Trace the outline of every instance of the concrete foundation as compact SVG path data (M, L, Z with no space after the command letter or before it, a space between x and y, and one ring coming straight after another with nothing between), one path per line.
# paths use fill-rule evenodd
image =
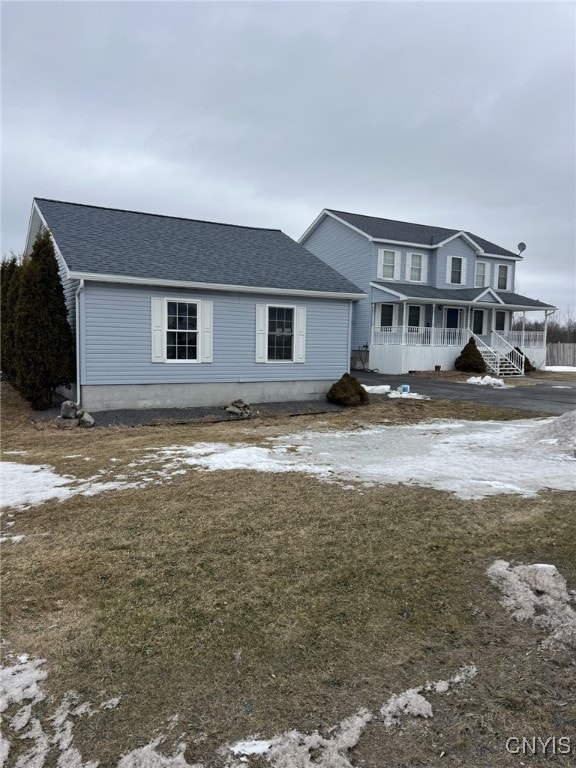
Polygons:
M294 400L323 399L334 380L316 380L312 381L259 382L196 384L103 385L83 385L81 393L81 406L90 412L122 409L171 408L182 408L202 406L224 406L236 399L240 398L249 403L280 402Z

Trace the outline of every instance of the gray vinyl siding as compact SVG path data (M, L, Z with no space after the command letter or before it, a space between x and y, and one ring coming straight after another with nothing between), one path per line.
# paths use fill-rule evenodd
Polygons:
M81 296L82 335L81 346L82 384L139 384L277 381L298 380L335 380L349 369L349 300L311 299L262 295L195 291L87 282ZM191 300L213 301L213 363L151 363L151 297L179 297ZM306 307L306 361L302 363L255 363L256 304L271 304Z
M370 242L364 236L326 215L316 228L302 244L305 248L336 270L364 292L370 294L369 284L375 269L375 252ZM370 342L371 332L371 301L367 298L354 302L353 308L352 331L352 348L357 349Z
M474 280L476 252L468 243L464 238L458 237L437 250L437 257L436 286L440 288L470 288L474 287ZM454 285L446 281L446 274L448 259L452 256L461 257L466 259L466 272L464 285Z

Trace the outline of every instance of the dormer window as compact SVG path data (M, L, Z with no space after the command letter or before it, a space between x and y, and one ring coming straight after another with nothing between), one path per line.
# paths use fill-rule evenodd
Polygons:
M398 251L386 249L379 249L378 254L378 278L385 280L400 280L400 254Z

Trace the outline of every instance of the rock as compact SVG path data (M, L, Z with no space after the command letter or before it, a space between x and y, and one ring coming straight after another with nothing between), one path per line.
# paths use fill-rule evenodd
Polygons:
M60 416L64 419L75 419L77 416L77 405L74 401L66 400L61 405L61 411Z
M95 423L95 419L92 415L85 411L84 411L82 416L79 421L81 427L88 428L93 427Z
M80 419L76 418L69 418L71 417L66 418L58 417L53 422L58 428L65 429L71 429L76 427L80 424Z
M242 413L242 409L234 405L230 405L224 408L224 410L228 413L229 413L240 416Z
M251 417L252 414L251 409L249 404L245 402L241 399L236 399L228 406L224 407L224 410L229 413L243 419Z
M76 415L79 419L80 418L84 415L85 411L83 408L79 408L78 410L77 408Z

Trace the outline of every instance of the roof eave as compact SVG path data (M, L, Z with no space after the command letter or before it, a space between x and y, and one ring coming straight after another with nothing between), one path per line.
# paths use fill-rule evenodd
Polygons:
M211 283L192 281L171 280L152 278L144 278L120 275L92 273L72 270L69 274L71 279L82 279L86 281L162 287L171 287L226 292L249 293L306 297L351 300L357 300L367 297L365 293L331 291L315 291L299 289L291 289L255 286Z

